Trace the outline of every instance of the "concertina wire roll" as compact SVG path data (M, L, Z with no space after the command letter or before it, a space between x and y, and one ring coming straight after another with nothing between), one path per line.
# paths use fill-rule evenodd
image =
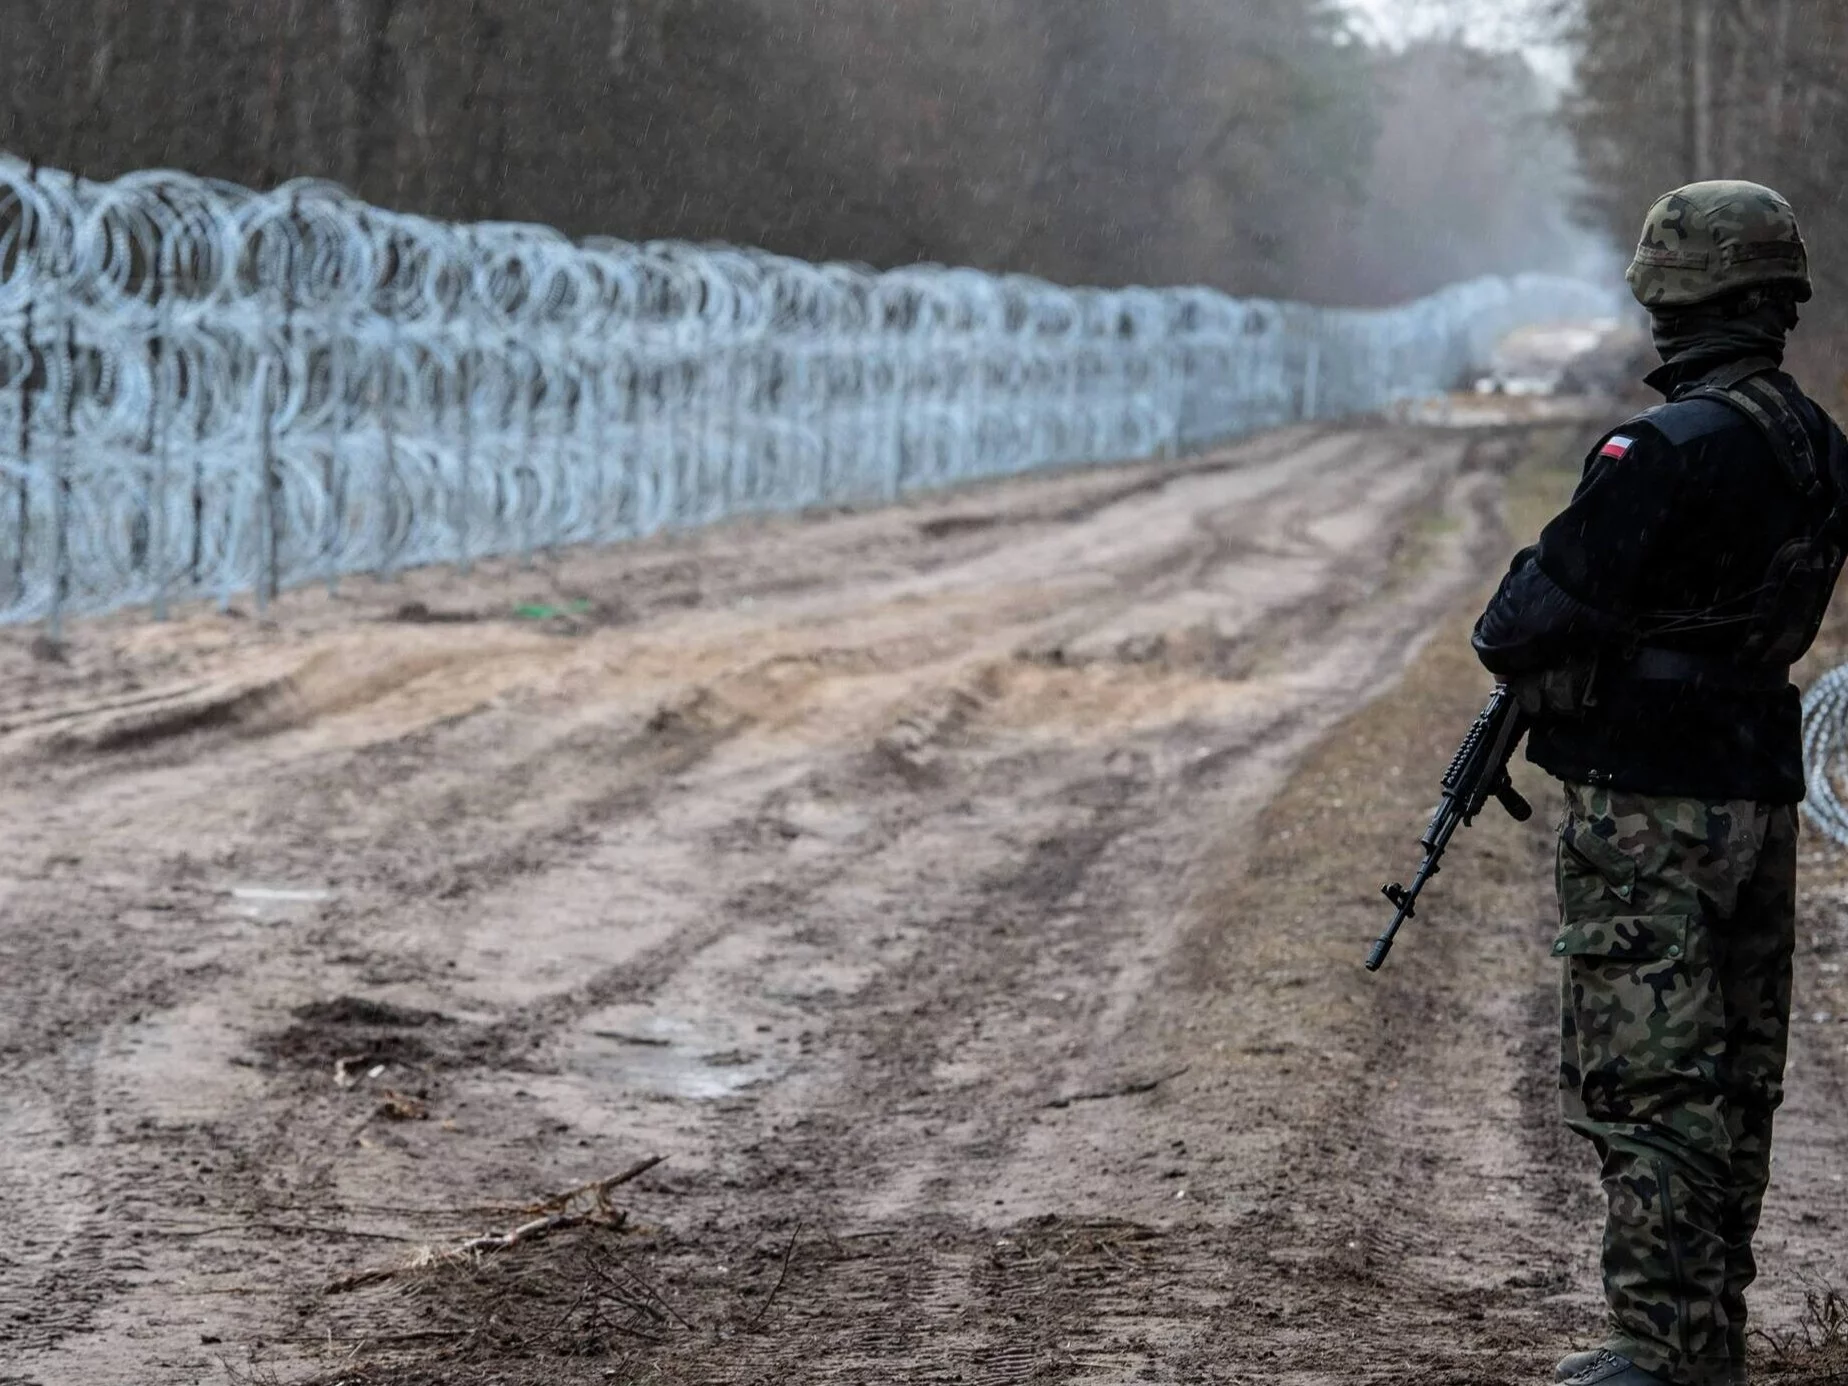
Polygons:
M295 182L267 194L164 170L96 183L0 158L0 621L61 620L65 615L254 591L258 600L310 581L630 538L746 514L888 500L910 492L1044 467L1171 455L1260 427L1361 413L1449 387L1513 326L1613 312L1610 295L1582 282L1545 276L1478 279L1389 311L1332 311L1190 289L1102 291L936 266L882 272L721 246L569 240L547 227L504 224L453 225L372 207L323 182Z
M453 225L369 206L327 182L299 181L265 193L165 170L94 183L0 155L0 624L62 617L252 591L258 600L310 581L624 539L749 514L891 500L910 492L1047 467L1170 456L1267 426L1362 414L1450 388L1516 326L1612 315L1614 296L1592 283L1549 275L1478 278L1389 310L1327 310L1194 288L1097 290L933 265L882 272L725 246L568 239L548 227L510 224ZM1848 665L1822 676L1803 702L1809 817L1834 841L1848 846Z

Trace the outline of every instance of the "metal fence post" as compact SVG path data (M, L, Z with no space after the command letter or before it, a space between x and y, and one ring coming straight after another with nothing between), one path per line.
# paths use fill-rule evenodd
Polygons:
M155 337L149 348L150 375L154 386L149 404L146 453L151 455L145 493L146 561L153 590L151 595L154 619L165 621L168 616L166 593L166 545L167 429L161 403L163 397L164 347L168 309L163 298Z
M473 420L474 406L471 364L474 348L472 332L469 341L464 345L457 373L457 384L460 412L461 445L452 500L452 517L456 546L456 567L459 574L466 575L472 570L468 511L470 473L472 469L474 434Z
M257 515L258 566L254 594L257 613L261 616L267 612L269 602L276 592L276 556L275 543L277 519L275 512L273 440L274 411L271 361L265 361L259 367L256 403L259 414L257 460Z
M330 597L338 594L342 569L340 560L346 525L347 474L341 441L345 431L347 399L346 349L342 340L336 307L330 302L326 317L325 349L328 363L328 406L327 455L324 464L324 488L328 513L326 531L323 537L326 585Z
M380 524L385 527L386 541L381 546L376 575L382 580L392 576L393 544L397 531L395 511L397 474L395 416L395 387L400 345L395 325L386 350L378 365L377 385L382 437L383 467L380 482Z
M70 289L65 285L66 315L63 340L62 423L55 464L53 536L52 587L47 623L47 638L54 647L62 643L64 610L69 597L69 532L72 491L71 471L74 447L76 392L76 353L74 309L68 301Z
M32 470L31 432L34 399L33 390L34 382L41 374L39 356L34 340L35 303L29 298L24 307L21 374L19 385L18 424L17 439L20 473L17 484L17 546L13 558L13 591L15 602L23 596L26 586L31 522Z
M283 364L292 341L293 275L293 243L295 203L291 201L289 222L282 240L277 297L281 318L279 347L273 348L259 369L258 417L258 571L256 577L255 604L259 615L266 614L270 602L279 594L280 524L275 430L279 407L278 388L283 372Z
M155 514L158 519L158 530L153 544L157 565L154 605L155 619L164 620L169 616L168 603L169 569L168 552L172 539L168 526L172 439L172 409L161 412L156 448L156 503ZM162 319L164 340L171 344L171 307L163 295ZM162 355L162 386L170 368Z

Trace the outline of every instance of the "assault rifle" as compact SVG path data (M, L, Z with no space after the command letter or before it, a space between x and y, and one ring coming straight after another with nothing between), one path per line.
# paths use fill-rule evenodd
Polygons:
M1374 944L1365 966L1374 973L1384 965L1401 925L1415 914L1415 904L1426 883L1439 871L1441 859L1457 827L1470 824L1492 795L1516 821L1525 822L1532 817L1532 807L1514 788L1506 766L1527 727L1511 690L1499 684L1468 732L1442 780L1442 798L1420 841L1425 858L1409 889L1396 883L1382 889L1397 911L1389 927Z

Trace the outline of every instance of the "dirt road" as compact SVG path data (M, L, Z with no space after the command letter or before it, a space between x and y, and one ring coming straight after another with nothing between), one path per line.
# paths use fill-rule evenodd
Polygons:
M0 887L0 1382L91 1385L316 1379L327 1382L1526 1382L1595 1327L1592 1170L1553 1126L1547 828L1492 822L1470 835L1382 978L1359 971L1383 872L1407 870L1436 775L1483 690L1462 646L1464 612L1560 483L1565 433L1370 429L1277 432L1193 463L1008 483L885 512L739 526L516 570L430 575L291 597L269 614L86 626L65 664L34 657L23 633L0 649L0 827L10 848ZM1848 1026L1848 873L1811 851L1798 1050L1767 1242L1767 1324L1786 1337L1803 1327L1804 1281L1848 1280ZM658 1155L667 1161L611 1195L616 1212L460 1268L440 1265L328 1293L330 1283L544 1215L520 1207ZM1820 1382L1820 1371L1764 1345L1766 1373Z

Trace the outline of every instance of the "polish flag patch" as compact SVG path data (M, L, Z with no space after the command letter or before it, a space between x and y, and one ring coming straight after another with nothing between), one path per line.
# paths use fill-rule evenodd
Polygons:
M1633 449L1636 440L1628 436L1616 435L1605 442L1599 453L1600 457L1622 460Z

